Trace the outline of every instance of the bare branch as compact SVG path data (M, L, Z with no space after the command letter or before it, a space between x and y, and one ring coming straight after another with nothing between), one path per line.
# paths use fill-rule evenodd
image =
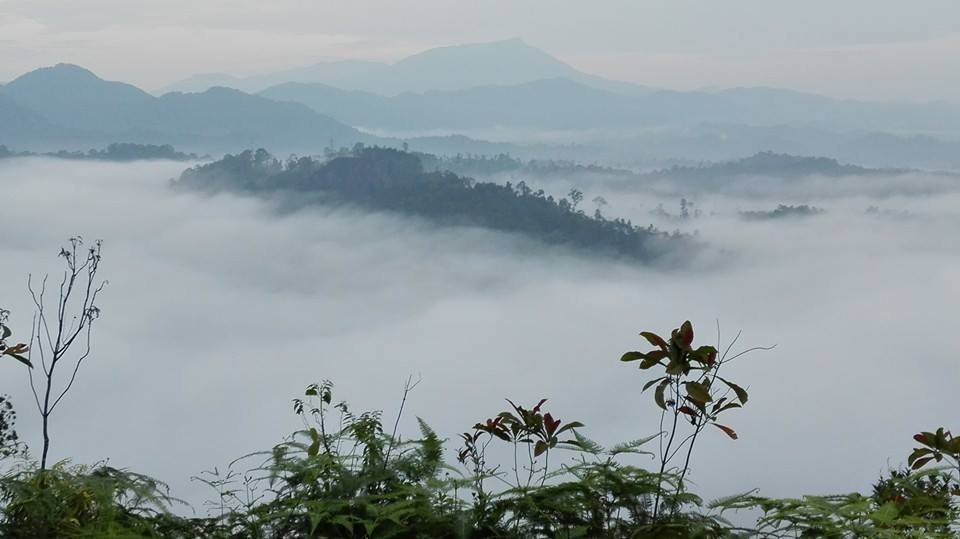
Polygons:
M41 471L46 469L50 441L49 430L49 417L72 388L76 380L80 367L91 354L91 334L94 322L99 316L100 310L95 306L98 295L105 288L106 281L97 282L97 274L101 258L99 241L86 250L86 256L82 261L77 259L78 250L83 244L82 238L78 236L69 239L69 246L61 248L59 255L66 263L59 287L59 297L56 303L56 318L51 329L51 322L48 318L45 299L46 275L38 292L33 285L31 276L28 280L28 287L36 309L31 340L40 356L44 372L43 395L41 400L32 372L30 376L31 387L43 422L43 450L40 467ZM53 396L57 367L63 361L70 361L70 350L77 343L77 339L83 339L82 350L75 357L67 384Z

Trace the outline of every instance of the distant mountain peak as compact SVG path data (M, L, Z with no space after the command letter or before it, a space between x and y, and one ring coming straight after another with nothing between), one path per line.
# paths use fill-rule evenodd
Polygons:
M194 76L167 87L162 91L202 91L214 85L224 85L255 93L277 85L291 82L308 83L319 83L345 90L356 90L388 96L409 92L420 93L429 91L459 90L488 85L514 85L541 79L562 77L595 83L600 79L580 72L561 60L515 36L504 40L477 43L457 44L432 48L391 63L356 60L333 61L256 76L241 78L210 74Z
M440 62L452 61L457 62L466 62L478 60L483 60L499 62L506 67L512 65L521 65L528 69L545 69L557 76L575 71L572 67L539 48L532 46L519 37L511 39L487 42L451 45L432 48L405 58L395 63L394 67L399 67L433 61ZM544 78L534 74L531 78ZM471 67L467 65L462 67Z
M38 80L53 81L59 80L65 82L92 81L101 81L103 80L91 71L85 68L75 64L65 63L59 63L53 66L39 68L24 74L11 81L10 85L13 85L20 81Z

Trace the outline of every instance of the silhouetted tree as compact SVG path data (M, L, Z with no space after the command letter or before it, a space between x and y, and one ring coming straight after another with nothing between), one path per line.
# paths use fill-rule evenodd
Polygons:
M31 360L35 353L39 357L43 375L38 385L35 381L32 368L28 371L30 384L42 422L43 441L40 471L46 470L50 441L50 417L65 396L73 386L82 363L91 354L91 334L93 326L101 313L95 302L106 283L97 279L101 257L101 241L96 241L92 247L84 249L82 238L74 237L69 240L69 246L61 249L59 256L64 259L65 267L59 287L59 297L52 306L47 303L46 298L48 276L44 276L38 289L33 285L32 275L28 282L28 287L36 309L30 353ZM58 368L65 365L70 374L62 388L56 388Z

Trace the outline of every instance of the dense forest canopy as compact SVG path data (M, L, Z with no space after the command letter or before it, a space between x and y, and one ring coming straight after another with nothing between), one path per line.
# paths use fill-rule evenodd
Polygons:
M522 182L503 185L478 181L446 171L426 171L420 157L411 153L385 148L369 148L358 145L351 151L323 162L310 157L294 158L282 162L263 149L225 156L222 160L192 168L184 172L177 185L202 190L239 190L254 193L280 192L318 194L325 201L359 205L368 208L414 215L446 224L478 226L525 235L549 244L569 246L642 260L652 260L666 254L694 247L692 240L675 234L669 235L650 227L639 227L623 219L608 219L598 212L591 216L578 209L583 194L572 190L570 197L557 199Z

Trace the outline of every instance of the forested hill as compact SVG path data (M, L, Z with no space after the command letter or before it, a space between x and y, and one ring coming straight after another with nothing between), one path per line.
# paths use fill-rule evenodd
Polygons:
M104 150L91 149L85 152L60 150L56 152L45 152L41 153L26 151L17 151L9 149L4 145L0 145L0 158L25 157L48 157L66 159L115 161L160 160L189 161L201 159L196 154L181 152L169 145L160 145L125 143L111 143Z
M728 178L740 176L763 176L789 178L812 176L822 176L833 177L863 175L900 174L907 171L902 169L876 169L841 163L832 158L808 156L800 156L770 152L762 152L739 160L692 167L674 167L649 173L645 176L657 178L709 179L719 177Z
M543 160L522 160L503 153L491 156L476 155L439 156L428 154L420 154L427 169L448 170L456 173L486 176L503 173L520 173L537 177L568 176L575 174L595 174L613 177L633 178L639 180L664 178L698 180L703 179L732 178L744 176L763 176L789 178L812 176L893 175L907 173L909 169L871 168L841 163L834 158L781 154L770 152L760 152L751 156L731 161L701 164L696 166L674 166L641 173L619 168L590 164L582 164L571 161Z
M571 200L554 198L521 182L516 185L479 182L450 172L425 171L418 155L390 149L358 147L351 153L323 161L305 157L282 162L264 150L246 151L238 155L227 155L222 160L188 169L175 184L179 187L210 191L237 190L255 194L280 193L295 194L299 200L311 199L324 204L347 204L414 215L447 225L469 225L522 234L550 244L567 246L646 261L651 261L668 254L675 255L693 247L693 241L685 237L663 233L651 227L638 227L623 219L608 219L599 214L589 216L577 208L580 199L575 192ZM306 193L316 194L316 198L304 197Z

